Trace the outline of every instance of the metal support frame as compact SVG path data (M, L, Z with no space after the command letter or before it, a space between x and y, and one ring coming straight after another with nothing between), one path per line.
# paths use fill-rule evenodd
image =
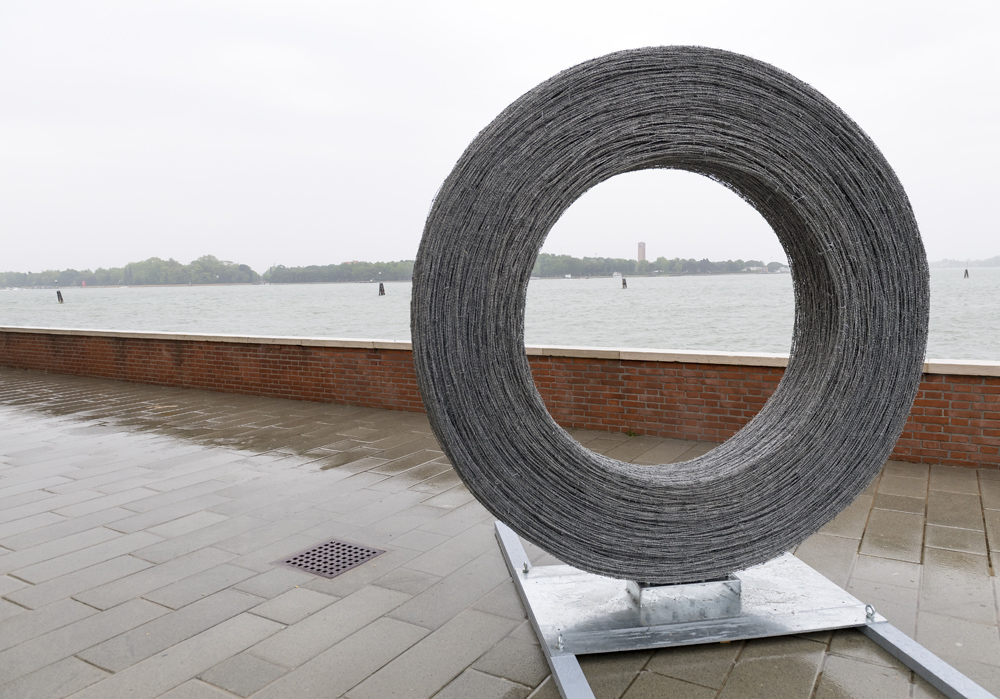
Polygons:
M884 617L790 554L733 574L729 580L648 590L626 581L593 575L565 565L533 567L516 533L498 520L495 525L498 542L535 632L548 661L554 681L564 699L594 699L594 695L576 657L583 654L663 648L788 635L855 627L951 699L998 699L890 624Z

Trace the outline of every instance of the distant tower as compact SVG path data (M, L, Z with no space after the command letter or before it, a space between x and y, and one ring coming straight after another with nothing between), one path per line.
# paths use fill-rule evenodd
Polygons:
M645 242L638 242L638 254L637 261L641 262L646 260Z

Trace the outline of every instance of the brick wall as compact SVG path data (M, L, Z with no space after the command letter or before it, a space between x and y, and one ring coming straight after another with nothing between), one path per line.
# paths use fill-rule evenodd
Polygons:
M258 338L36 329L0 329L0 366L264 396L343 403L368 407L415 411L423 411L408 344L372 341L340 341L288 338ZM774 356L707 355L556 348L531 348L528 356L537 386L551 414L562 426L721 442L733 435L761 408L782 378L784 360ZM906 461L1000 468L1000 364L970 362L928 365L909 419L892 457Z
M0 365L4 366L161 385L195 388L253 395L339 403L400 410L424 411L409 349L375 347L373 343L352 343L365 346L354 347L224 340L216 341L187 336L125 334L35 333L0 331Z

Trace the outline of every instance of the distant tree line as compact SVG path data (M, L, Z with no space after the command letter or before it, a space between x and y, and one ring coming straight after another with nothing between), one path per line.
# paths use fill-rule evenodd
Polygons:
M367 262L359 261L321 266L287 267L280 265L272 267L262 275L262 280L271 283L367 282L372 281L409 281L412 277L414 260L403 260L390 262Z
M70 269L38 272L0 272L0 286L8 287L59 286L142 285L212 284L253 283L259 281L261 277L247 265L221 260L207 254L185 265L173 259L165 260L155 257L139 262L129 263L123 267L99 268L95 271Z
M247 265L221 260L208 254L185 265L173 259L165 260L155 257L121 267L99 268L94 271L69 269L38 272L0 272L0 287L23 287L216 284L253 283L307 283L403 281L412 279L413 260L382 262L355 261L337 264L296 267L273 266L261 276ZM785 265L778 262L764 263L758 260L716 261L660 257L653 261L641 261L618 258L589 257L581 258L540 253L531 274L537 277L591 276L634 275L653 275L726 274L765 271L775 272Z
M726 274L764 271L775 272L785 265L777 261L766 264L759 260L730 260L715 262L704 259L700 260L675 258L671 260L661 256L654 261L638 261L633 259L593 257L577 258L567 255L556 255L540 253L531 274L538 277L591 276L610 276L617 272L623 275L650 275L654 274L673 275L708 274Z

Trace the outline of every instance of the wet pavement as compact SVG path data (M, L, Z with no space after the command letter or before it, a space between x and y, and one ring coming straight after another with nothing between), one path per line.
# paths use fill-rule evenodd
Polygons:
M558 695L493 537L493 518L465 490L420 414L251 397L0 369L0 699L154 697L174 699L324 697L554 698ZM1000 550L1000 472L888 462L878 480L838 518L798 548L796 555L876 609L903 630L993 692L1000 693L1000 641L993 555ZM854 630L749 642L580 658L598 698L687 697L841 698L942 696ZM652 464L683 460L711 449L711 444L574 430L580 443L617 458ZM386 550L385 555L329 580L278 565L274 561L334 537ZM534 564L555 563L553 557L527 545Z

